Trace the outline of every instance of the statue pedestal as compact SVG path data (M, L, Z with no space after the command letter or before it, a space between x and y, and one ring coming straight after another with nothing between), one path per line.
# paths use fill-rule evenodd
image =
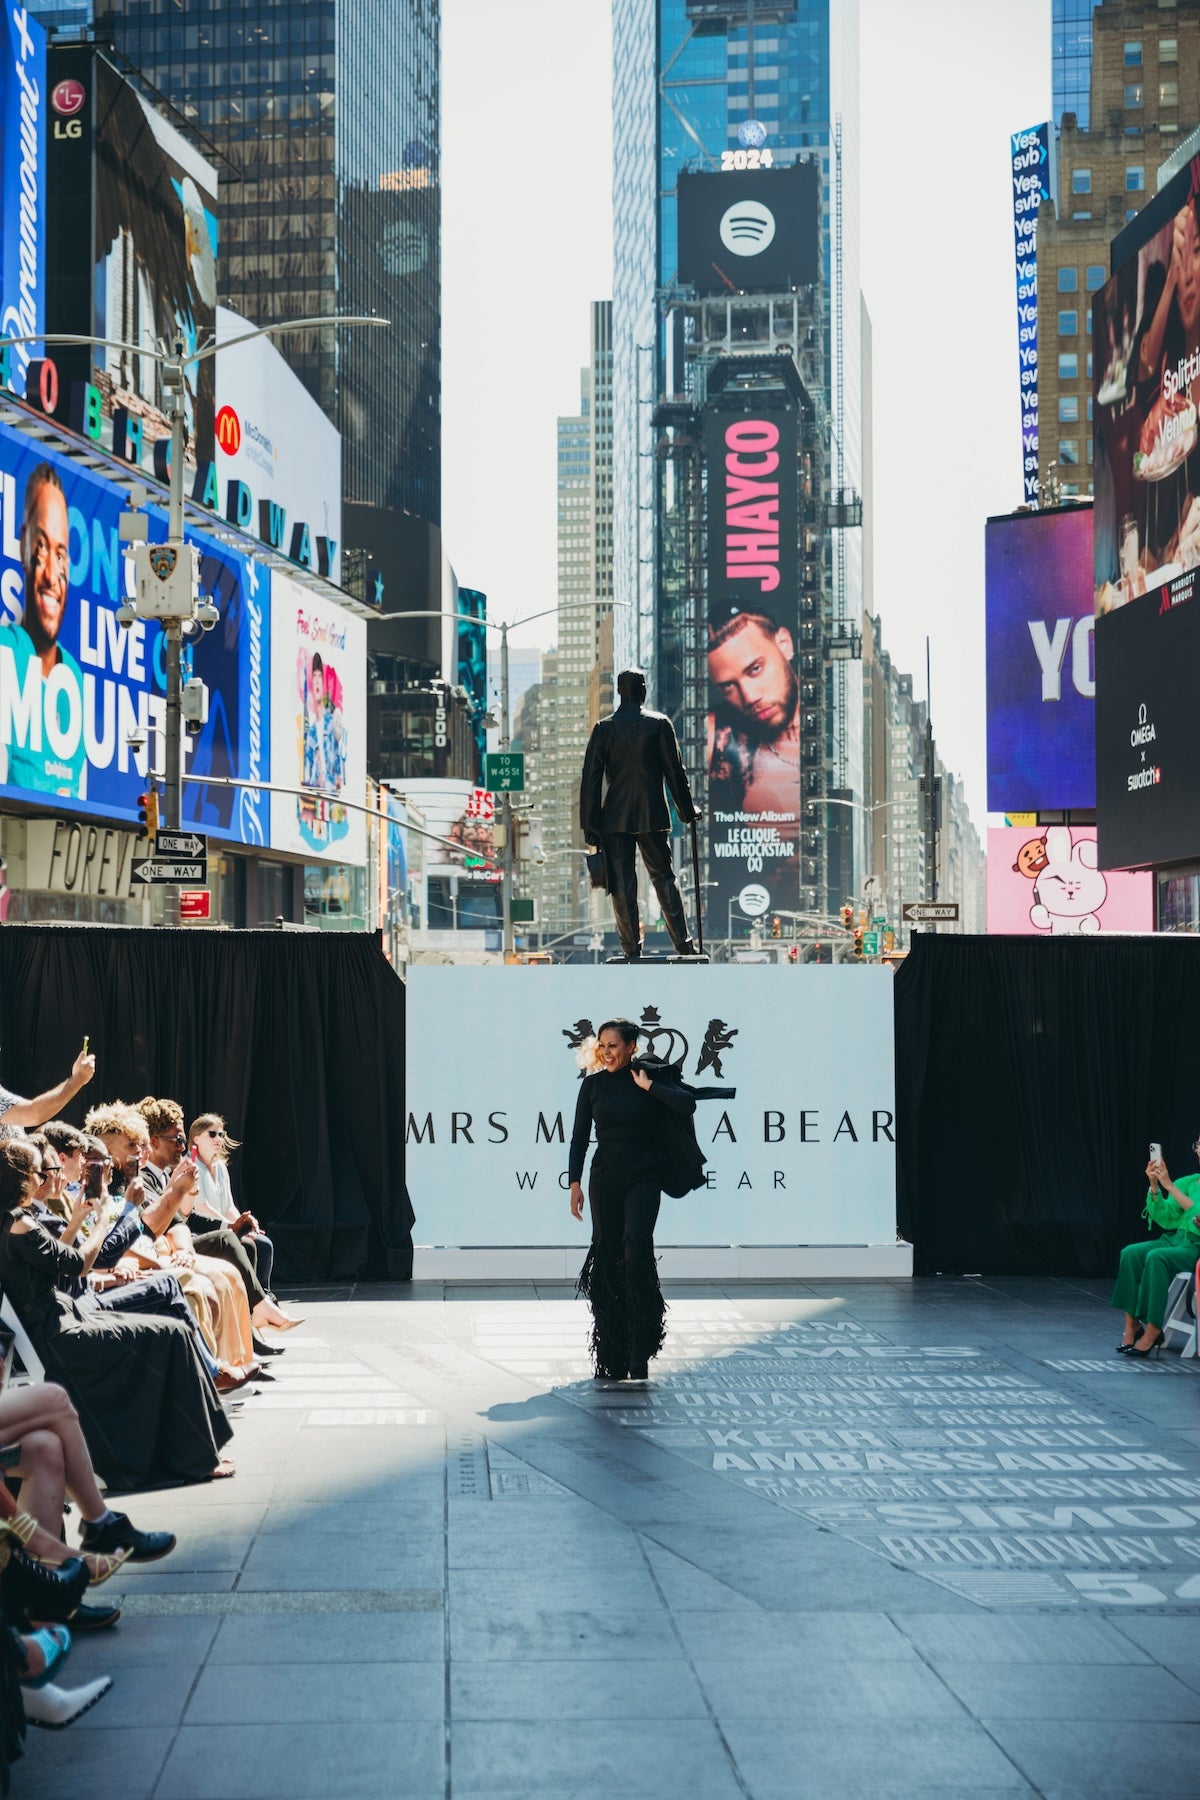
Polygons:
M636 966L669 964L680 965L709 965L710 959L707 953L690 955L670 954L644 954L632 959L621 953L605 958L606 965Z

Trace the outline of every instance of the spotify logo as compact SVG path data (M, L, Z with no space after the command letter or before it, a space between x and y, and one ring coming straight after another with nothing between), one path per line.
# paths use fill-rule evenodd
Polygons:
M773 242L776 232L775 217L768 207L761 202L747 199L736 203L727 210L720 221L719 232L724 247L733 254L745 257L759 254Z

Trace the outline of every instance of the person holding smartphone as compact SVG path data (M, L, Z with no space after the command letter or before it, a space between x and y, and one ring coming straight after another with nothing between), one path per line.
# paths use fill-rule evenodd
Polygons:
M1119 1271L1110 1304L1124 1312L1124 1334L1117 1353L1141 1357L1157 1352L1162 1343L1167 1296L1174 1275L1194 1268L1200 1253L1200 1172L1183 1176L1176 1182L1170 1177L1160 1143L1153 1142L1146 1171L1149 1184L1143 1216L1161 1229L1162 1236L1126 1246L1120 1253ZM1200 1136L1191 1147L1200 1159Z
M0 1128L18 1127L24 1130L34 1128L56 1117L60 1110L93 1078L97 1059L88 1051L88 1041L86 1037L69 1075L53 1087L32 1099L25 1098L0 1085Z

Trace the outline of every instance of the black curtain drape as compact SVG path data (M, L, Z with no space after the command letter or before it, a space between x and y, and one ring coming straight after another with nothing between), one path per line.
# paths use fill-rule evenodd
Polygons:
M97 1077L63 1112L77 1125L89 1107L102 1099L138 1100L148 1093L178 1099L188 1121L209 1109L225 1116L231 1134L245 1143L230 1165L234 1194L274 1238L280 1280L308 1283L357 1277L399 1280L411 1278L413 1215L404 1182L404 989L373 935L360 933L218 932L197 930L8 925L0 929L0 1083L27 1097L45 1091L67 1074L86 1034L97 1059Z
M900 1231L913 1242L916 1273L955 1272L1108 1276L1122 1244L1152 1235L1141 1218L1149 1140L1160 1141L1173 1176L1197 1171L1192 1142L1200 1135L1200 943L1173 937L1030 938L921 935L896 975L897 1118Z

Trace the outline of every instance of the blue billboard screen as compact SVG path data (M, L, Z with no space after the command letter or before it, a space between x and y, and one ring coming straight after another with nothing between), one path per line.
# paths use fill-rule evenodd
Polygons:
M1089 809L1095 806L1095 695L1092 590L1092 507L1078 506L988 519L986 530L986 593L988 810L1003 813L1031 810Z
M46 32L23 7L9 4L0 21L0 336L27 337L45 330L46 190ZM31 357L42 352L35 345L15 345L10 353L11 387L19 396L25 394L25 373Z
M1042 202L1052 197L1051 131L1048 122L1012 135L1010 144L1013 208L1024 499L1034 505L1038 496L1038 449L1039 443L1037 233L1038 211Z
M52 806L57 811L136 823L139 793L145 790L151 744L161 767L165 710L165 641L160 626L144 620L122 630L115 612L126 590L127 568L117 532L122 495L99 476L7 427L0 426L0 797ZM185 670L204 679L210 692L209 721L196 738L185 738L186 773L269 781L269 573L240 554L197 535L201 556L201 590L212 594L221 612L221 623L186 647ZM184 819L214 837L261 844L267 842L265 798L249 790L187 782L184 789ZM151 540L166 538L165 516L149 510ZM135 752L127 740L137 732L149 741Z

